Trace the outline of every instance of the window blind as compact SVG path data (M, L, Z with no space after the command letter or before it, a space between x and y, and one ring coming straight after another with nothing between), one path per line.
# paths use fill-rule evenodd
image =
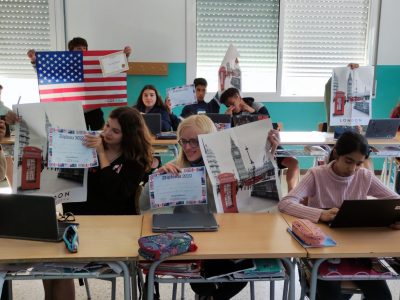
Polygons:
M349 63L367 64L367 38L370 0L284 0L284 24L282 67L282 95L323 95L323 86L330 76L333 67L345 66Z
M243 78L242 90L247 91L267 90L275 92L276 88L276 77L279 19L279 0L243 0L245 1L219 0L213 1L197 0L197 76L206 78L209 83L209 91L217 90L217 78L218 70L229 44L234 44L237 48L240 55L239 60Z
M32 67L26 54L29 49L42 50L51 50L49 11L48 0L0 0L0 74L9 76L16 75L34 74Z

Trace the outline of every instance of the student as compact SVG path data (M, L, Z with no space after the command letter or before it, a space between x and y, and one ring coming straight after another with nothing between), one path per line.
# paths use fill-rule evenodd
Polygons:
M84 143L87 147L96 149L99 161L99 167L89 169L87 192L87 202L63 203L64 212L70 212L81 215L130 215L137 214L135 207L135 194L140 182L150 167L152 160L152 151L149 132L141 115L136 109L128 107L120 107L111 112L102 132L99 136L86 135ZM74 299L75 293L73 280L44 280L45 294L45 299Z
M367 141L363 136L357 133L348 131L342 134L338 140L333 150L335 160L328 164L320 166L310 169L297 186L286 196L279 202L278 207L280 211L300 218L306 218L313 222L329 222L334 219L341 205L345 199L367 199L367 196L373 196L380 199L399 198L400 196L389 189L369 170L361 167L362 163L368 158L370 151ZM389 290L385 281L381 280L375 281L353 281L363 292L366 299L391 299L391 295ZM318 299L345 299L340 290L340 282L324 281L318 281L317 290ZM306 196L308 200L307 206L300 203Z
M266 107L262 103L255 102L253 98L241 98L239 91L235 88L229 88L223 92L220 98L220 102L227 107L226 114L234 115L247 114L260 114L265 115L270 119L270 115ZM296 186L300 173L297 159L293 157L277 157L277 164L280 169L287 168L286 179L288 187L288 191L290 191Z
M167 131L171 131L172 125L169 114L167 110L160 95L157 90L153 85L145 85L141 91L138 98L135 106L140 112L145 114L150 113L156 113L161 115L161 129L163 132Z
M172 110L172 106L171 101L168 96L165 100L165 106L167 110L168 111L172 126L172 130L175 131L176 131L178 127L181 120L178 116L176 116Z
M103 111L99 107L94 109L84 109L85 115L85 121L88 129L93 130L100 130L103 128L104 124ZM68 51L88 51L88 44L86 40L80 37L76 37L68 42ZM36 69L36 53L34 49L30 49L27 53L27 55L31 62L32 66ZM130 46L126 46L123 50L127 57L131 54L132 50Z
M181 168L204 166L204 162L201 153L198 137L199 134L206 134L216 132L215 126L211 119L204 115L193 115L181 121L177 133L178 141L181 146L178 157L175 161L170 162L158 169L158 173L171 173L176 174L180 172ZM221 300L229 299L241 291L245 287L246 283L237 282L233 283L212 283L190 284L196 294L200 295L200 299L208 299ZM215 202L213 196L212 187L207 174L207 205L188 205L175 207L174 213L180 213L187 212L196 213L212 211L210 212L216 212ZM276 148L279 143L279 132L275 130L271 130L268 134L268 139L272 145L271 152L275 151ZM142 192L140 201L142 210L149 210L149 193L147 184ZM212 268L214 263L208 260L207 267Z
M195 85L195 89L197 101L197 103L184 106L184 107L181 113L181 117L184 118L188 117L188 116L200 113L219 113L220 106L215 96L209 103L205 102L205 97L207 90L207 83L206 79L202 78L195 78L193 84Z

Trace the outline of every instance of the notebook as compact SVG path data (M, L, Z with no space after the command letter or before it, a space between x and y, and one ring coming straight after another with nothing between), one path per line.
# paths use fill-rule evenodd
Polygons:
M329 224L331 228L350 227L386 227L400 220L400 199L368 199L366 200L345 200L340 208L338 213L333 221Z
M371 119L369 122L365 136L366 138L385 139L391 139L395 137L400 126L400 119Z
M156 136L157 134L161 133L161 114L155 113L147 113L149 114L144 114L143 117L147 126L152 134Z
M18 194L0 194L0 236L2 237L56 242L62 240L62 236L66 227L72 223L66 222L57 222L55 202L54 198L49 196L42 196Z
M184 232L197 231L218 231L218 225L213 214L211 213L176 213L174 214L153 214L152 227L153 232L163 232L180 231Z
M207 116L212 120L216 127L218 131L231 128L231 115L227 114L209 113L207 113L206 116Z

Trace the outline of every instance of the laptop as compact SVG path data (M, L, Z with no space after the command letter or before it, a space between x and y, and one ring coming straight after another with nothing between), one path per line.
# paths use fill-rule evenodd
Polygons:
M207 113L206 116L207 116L212 120L216 127L218 131L231 128L231 121L232 123L231 116L228 114L209 113Z
M147 126L152 134L155 136L160 133L161 133L161 114L156 113L152 114L153 113L147 113L149 114L144 114L143 117Z
M396 118L392 118L394 119L371 119L369 122L365 136L366 138L385 139L391 139L395 137L400 126L400 119Z
M232 123L234 127L250 123L269 118L267 115L261 114L240 114L238 115L233 115L232 118ZM272 123L273 129L278 129L278 123L274 122Z
M189 232L218 231L218 225L213 214L211 213L176 213L174 214L153 214L152 224L152 228L153 232L169 232L174 231L185 232Z
M58 222L56 214L55 198L48 196L43 196L19 194L0 194L0 237L57 242L62 240L62 236L66 227L72 223L67 222Z
M354 227L386 227L400 220L400 199L368 199L366 200L345 200L340 208L338 213L333 221L328 225L333 228Z

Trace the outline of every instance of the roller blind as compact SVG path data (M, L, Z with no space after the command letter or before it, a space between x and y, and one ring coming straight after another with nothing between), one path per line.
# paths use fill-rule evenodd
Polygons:
M217 90L217 72L230 43L236 46L240 54L239 60L243 78L242 83L243 91L266 91L276 92L276 77L279 21L279 0L246 0L242 1L222 0L213 1L197 0L197 76L206 78L209 83L209 91Z
M346 66L349 62L367 64L367 38L370 0L284 0L284 25L282 66L282 95L300 95L317 96L323 94L323 85L331 75L332 67Z
M35 74L26 55L28 49L45 50L51 50L50 30L49 9L48 0L0 0L0 74L9 76L16 75Z

